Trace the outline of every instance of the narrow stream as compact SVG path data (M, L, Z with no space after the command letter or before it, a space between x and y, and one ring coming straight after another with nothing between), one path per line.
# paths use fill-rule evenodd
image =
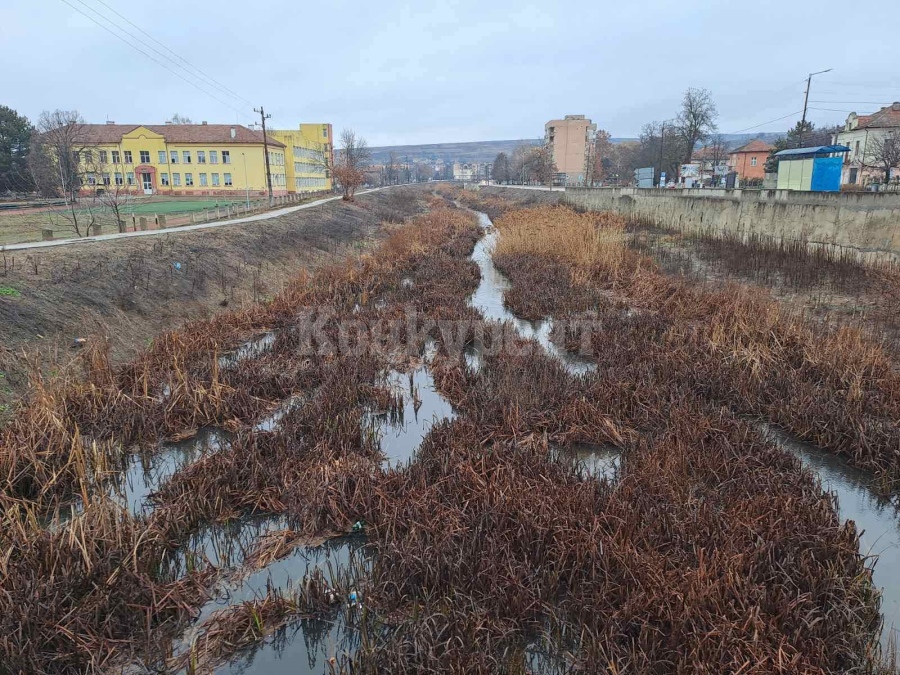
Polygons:
M878 556L873 573L873 582L882 592L882 611L884 622L881 638L882 647L886 649L890 638L900 639L900 507L895 503L878 495L872 488L871 477L865 472L850 466L837 456L813 445L801 441L774 427L764 424L759 426L766 437L797 456L803 465L814 471L821 481L824 490L835 493L838 499L839 517L855 521L860 537L860 550L865 556Z
M558 359L569 373L576 375L582 375L596 370L596 364L565 351L558 347L551 339L553 320L549 319L533 322L521 319L504 307L503 296L504 291L510 288L510 282L494 265L492 256L498 237L498 233L487 215L476 211L480 224L485 230L485 235L477 242L471 258L479 267L481 274L481 280L477 289L470 299L469 305L481 312L485 319L511 323L516 331L522 338L536 340L545 351Z

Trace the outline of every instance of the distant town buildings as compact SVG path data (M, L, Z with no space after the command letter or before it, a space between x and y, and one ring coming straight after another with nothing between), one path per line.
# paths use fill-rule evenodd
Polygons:
M491 175L492 163L476 162L455 162L453 165L453 179L460 181L477 181L489 179Z
M765 165L770 153L775 148L771 144L758 140L753 140L748 143L737 148L729 153L728 165L729 171L735 172L741 182L756 181L762 182L765 176Z
M900 102L895 102L891 105L883 107L873 115L861 116L854 112L848 116L843 131L836 135L835 143L848 146L851 151L846 155L842 173L842 184L866 184L872 182L882 182L884 178L884 165L881 160L884 140L892 135L900 136ZM900 176L900 166L895 166L891 177Z
M597 126L583 115L566 115L563 119L551 120L545 124L545 142L550 148L552 160L556 167L557 177L556 181L568 185L583 185L587 174L587 163L589 159L589 150L593 143Z

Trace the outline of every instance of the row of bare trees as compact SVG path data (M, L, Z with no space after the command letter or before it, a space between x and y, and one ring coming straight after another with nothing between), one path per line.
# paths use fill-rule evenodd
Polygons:
M551 149L546 145L519 145L509 157L504 151L497 155L492 166L491 178L500 183L551 185L555 174L557 170L552 158Z

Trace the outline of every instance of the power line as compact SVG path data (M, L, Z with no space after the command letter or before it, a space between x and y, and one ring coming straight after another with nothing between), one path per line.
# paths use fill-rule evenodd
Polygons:
M813 110L833 112L848 113L856 112L857 111L847 110L838 109L822 108L811 107L808 109Z
M110 18L106 16L93 7L89 5L83 0L76 0L82 5L99 17L143 46L149 49L178 68L182 70L191 77L197 80L202 84L210 86L215 90L216 87L190 71L176 62L170 57L160 51L120 25Z
M854 101L840 100L842 101L834 100L815 100L809 102L813 103L830 104L852 104L875 105L883 105L884 101Z
M252 103L212 77L196 66L182 57L170 48L158 40L110 6L103 0L95 0L99 3L111 11L148 38L199 73L211 83L215 84L222 91L229 94L235 98L244 102L252 106ZM83 0L78 0L84 4Z
M219 98L213 94L169 67L127 40L120 35L81 10L66 0L59 0L114 36L152 61L172 74L176 76L220 103L247 117L246 113L227 102ZM115 26L116 24L110 21Z
M802 109L779 118L775 119L743 129L731 132L731 134L737 134L770 124L776 122L784 120L802 113Z

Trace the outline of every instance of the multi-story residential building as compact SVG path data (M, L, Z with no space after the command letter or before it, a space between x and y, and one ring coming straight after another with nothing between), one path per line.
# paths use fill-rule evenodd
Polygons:
M864 184L884 181L884 165L877 156L879 146L886 137L893 134L900 136L900 102L895 102L891 105L883 107L877 112L867 116L861 116L854 112L849 115L846 121L844 130L835 136L834 143L850 147L850 152L846 154L841 179L842 184ZM900 166L893 168L892 176L900 176Z
M728 165L729 171L737 173L738 177L742 184L752 181L761 183L765 177L765 164L774 146L761 140L755 139L744 145L737 148L729 153Z
M557 175L556 182L563 182L568 185L583 185L585 180L589 149L593 143L597 126L583 115L567 115L561 120L551 120L545 124L545 142L550 147L552 160L556 167Z
M473 181L477 179L478 175L478 166L476 163L460 162L455 162L453 165L453 179L459 181Z
M267 195L265 152L262 133L240 125L198 124L136 125L109 123L103 124L86 124L79 128L79 160L83 175L81 191L87 195L102 190L117 189L132 193L186 196ZM284 144L270 136L268 142L273 193L280 196L287 193Z
M299 124L298 130L269 130L269 135L275 138L285 145L286 162L286 179L289 192L296 193L327 191L332 189L331 167L334 163L334 153L332 125L325 123Z

